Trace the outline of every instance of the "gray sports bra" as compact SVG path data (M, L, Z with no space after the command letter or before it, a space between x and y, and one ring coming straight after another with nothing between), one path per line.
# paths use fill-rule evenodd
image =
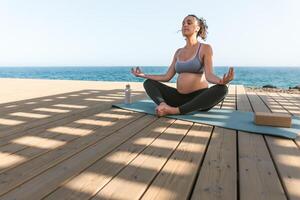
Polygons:
M175 71L178 73L185 73L183 72L192 73L197 73L202 74L204 71L204 69L200 59L199 60L199 56L198 56L201 45L201 43L199 43L199 46L197 50L196 55L192 58L186 61L179 61L177 56L177 60L175 64Z

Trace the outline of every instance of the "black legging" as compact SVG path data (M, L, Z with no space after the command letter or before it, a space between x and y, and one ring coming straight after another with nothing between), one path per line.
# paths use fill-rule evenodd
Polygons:
M178 92L176 88L170 87L158 81L150 79L146 79L143 84L146 91L149 97L158 105L162 102L164 102L169 105L175 107L179 107L180 114L185 114L196 110L205 111L209 110L223 100L228 93L228 89L226 85L215 85L211 87L198 90L191 93L186 94L182 94Z

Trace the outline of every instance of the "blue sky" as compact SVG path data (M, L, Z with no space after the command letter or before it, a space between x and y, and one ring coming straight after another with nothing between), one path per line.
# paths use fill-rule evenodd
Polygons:
M228 0L224 1L208 0L204 1L200 0L181 1L171 0L154 0L150 1L134 0L121 1L113 0L108 1L96 0L0 0L0 66L135 66L168 66L177 48L184 46L185 42L180 31L182 19L188 14L194 14L207 20L209 34L206 42L212 45L214 53L214 66L300 66L300 14L298 10L300 6L300 0Z

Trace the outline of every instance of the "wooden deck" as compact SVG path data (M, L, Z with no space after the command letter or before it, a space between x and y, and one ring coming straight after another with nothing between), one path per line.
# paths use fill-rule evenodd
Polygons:
M110 107L112 103L122 102L124 97L123 88L119 87L114 89L83 89L52 95L2 103L0 109L0 200L24 199L28 200L41 199L79 199L131 199L218 199L269 200L286 199L293 200L300 199L300 136L294 140L248 133L166 118L158 118L154 116ZM289 113L295 115L300 115L300 95L277 93L262 93L246 92L242 85L230 85L228 97L215 108L237 109L243 111L260 111ZM147 98L145 93L141 90L134 92L135 100Z

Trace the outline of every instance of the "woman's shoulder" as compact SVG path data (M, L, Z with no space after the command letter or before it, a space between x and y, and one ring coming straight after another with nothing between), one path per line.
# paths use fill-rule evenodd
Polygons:
M178 48L175 52L174 56L178 57L176 56L178 56L180 52L183 48Z
M212 54L213 53L212 46L210 44L206 43L201 43L201 49L202 53L208 54Z
M178 53L183 49L185 48L182 47L180 48L178 48L175 53L177 54Z
M210 44L206 43L201 43L201 47L205 50L212 50L212 46Z

